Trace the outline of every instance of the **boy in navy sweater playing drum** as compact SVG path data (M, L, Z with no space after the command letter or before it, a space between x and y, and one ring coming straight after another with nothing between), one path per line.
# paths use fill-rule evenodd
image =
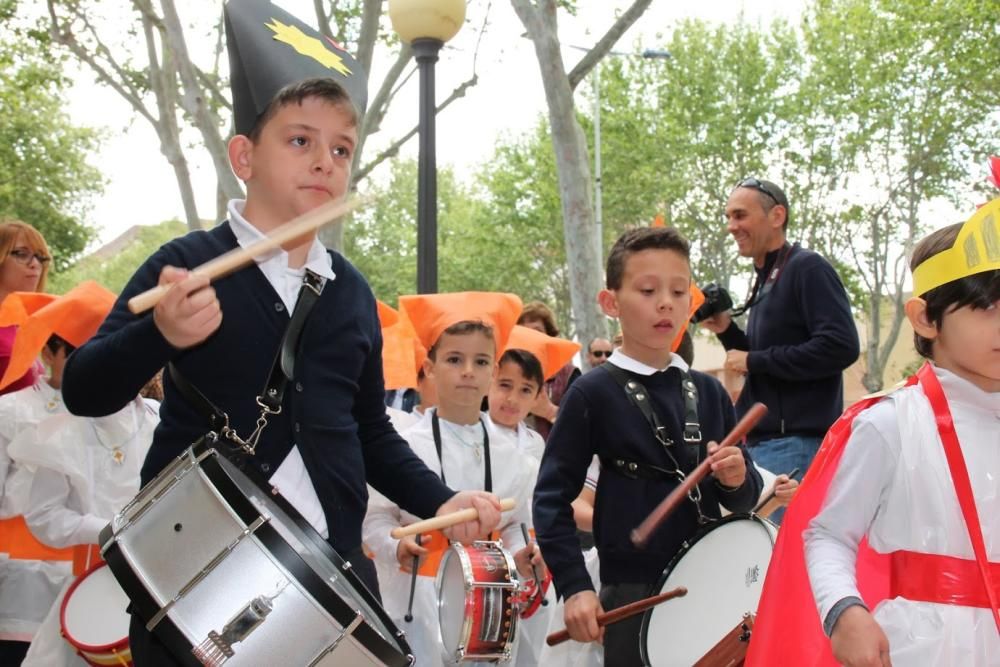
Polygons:
M366 93L366 78L358 63L339 46L267 0L229 0L225 12L236 133L227 150L233 171L246 185L247 199L229 202L229 219L208 231L196 231L164 245L136 271L96 336L72 355L65 368L64 401L74 415L97 416L117 412L160 369L170 364L228 418L229 426L246 439L261 412L255 398L266 381L307 275L320 284L318 297L299 338L294 381L289 383L278 413L271 415L253 454L242 462L270 481L345 559L374 594L378 592L374 567L361 549L361 526L367 503L366 482L414 514L422 518L474 505L481 519L454 527L448 536L460 541L491 531L500 520L499 501L491 494L470 491L456 494L425 466L392 427L385 412L381 355L382 341L375 299L363 276L342 256L324 248L314 233L254 260L256 264L213 283L187 271L236 247L246 247L293 218L346 195ZM143 485L209 429L209 417L169 373L165 374L161 421L141 471ZM135 317L127 308L128 299L160 283L171 287L150 316ZM133 650L137 664L146 655L144 623L133 621Z
M743 447L718 448L717 444L735 425L734 408L725 390L715 378L692 370L670 347L687 318L690 304L689 244L671 228L642 228L625 232L614 245L607 260L606 286L597 299L606 314L619 320L624 342L605 365L579 378L565 394L542 461L534 497L534 520L538 539L559 595L565 598L565 621L571 637L579 642L603 639L606 665L641 665L639 643L640 615L600 629L597 614L646 597L674 555L708 521L720 518L719 504L736 513L750 510L760 494L762 482ZM599 600L584 564L570 505L581 491L589 464L596 453L603 464L594 513L594 535L600 557L602 589ZM630 532L706 457L712 458L712 473L699 484L700 500L685 500L641 551L630 542ZM627 395L623 385L630 377L644 385L652 408L664 428L657 438L641 409Z

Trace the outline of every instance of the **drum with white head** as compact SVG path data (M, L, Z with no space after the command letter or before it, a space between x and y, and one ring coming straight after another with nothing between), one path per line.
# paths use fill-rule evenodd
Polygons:
M717 522L688 542L669 564L653 592L658 593L681 586L688 588L687 596L653 608L644 614L640 637L640 647L644 663L653 667L688 667L696 663L738 625L745 614L756 613L778 527L755 515L736 514Z

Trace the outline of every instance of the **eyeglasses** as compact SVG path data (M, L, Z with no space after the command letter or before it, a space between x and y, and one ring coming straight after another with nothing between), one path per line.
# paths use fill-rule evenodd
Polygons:
M590 354L598 358L603 358L601 357L607 358L611 356L612 351L599 350L593 350Z
M18 248L10 251L9 256L13 258L17 263L24 265L30 265L32 257L40 263L43 267L51 261L51 257L36 253L24 248Z
M779 205L786 206L777 195L768 188L769 187L757 178L749 177L738 183L736 187L742 187L754 189L766 195Z

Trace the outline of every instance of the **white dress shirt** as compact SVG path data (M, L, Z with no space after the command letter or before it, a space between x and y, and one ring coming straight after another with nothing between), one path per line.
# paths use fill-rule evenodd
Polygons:
M307 268L330 282L336 278L329 253L317 237L311 243L303 268L289 268L289 254L280 247L255 258L255 263L281 299L289 315L293 313ZM325 539L329 537L327 520L296 443L292 449L268 481ZM233 199L228 203L229 223L240 247L246 248L264 238L264 234L242 216L246 201Z

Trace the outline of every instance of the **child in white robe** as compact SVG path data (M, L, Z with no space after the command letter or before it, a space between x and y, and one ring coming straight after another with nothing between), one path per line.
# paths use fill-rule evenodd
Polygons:
M995 666L1000 658L1000 619L996 599L1000 594L1000 430L997 426L1000 415L1000 202L999 198L979 210L965 225L954 225L931 234L915 248L911 262L914 275L914 294L905 307L914 330L917 351L929 360L910 383L857 415L822 508L804 535L806 564L819 613L836 659L846 665L925 665L975 667ZM859 591L856 565L861 538L866 538L871 549L885 558L890 573L888 597L869 611Z
M488 389L494 369L497 349L501 349L520 311L520 300L512 295L467 293L401 297L400 305L429 351L423 368L438 389L438 406L425 412L420 422L401 433L416 453L454 489L490 489L500 497L516 497L517 505L512 512L503 516L498 532L505 549L513 553L520 579L531 578L530 561L540 559L536 545L525 546L520 524L531 526L531 495L538 464L518 451L510 440L499 436L480 413L480 404ZM441 637L435 576L448 544L439 533L419 547L412 536L398 540L389 535L391 529L417 520L380 494L370 497L362 537L378 563L384 607L405 635L419 666L452 664L452 655L447 655ZM419 557L411 621L406 621L414 557Z

